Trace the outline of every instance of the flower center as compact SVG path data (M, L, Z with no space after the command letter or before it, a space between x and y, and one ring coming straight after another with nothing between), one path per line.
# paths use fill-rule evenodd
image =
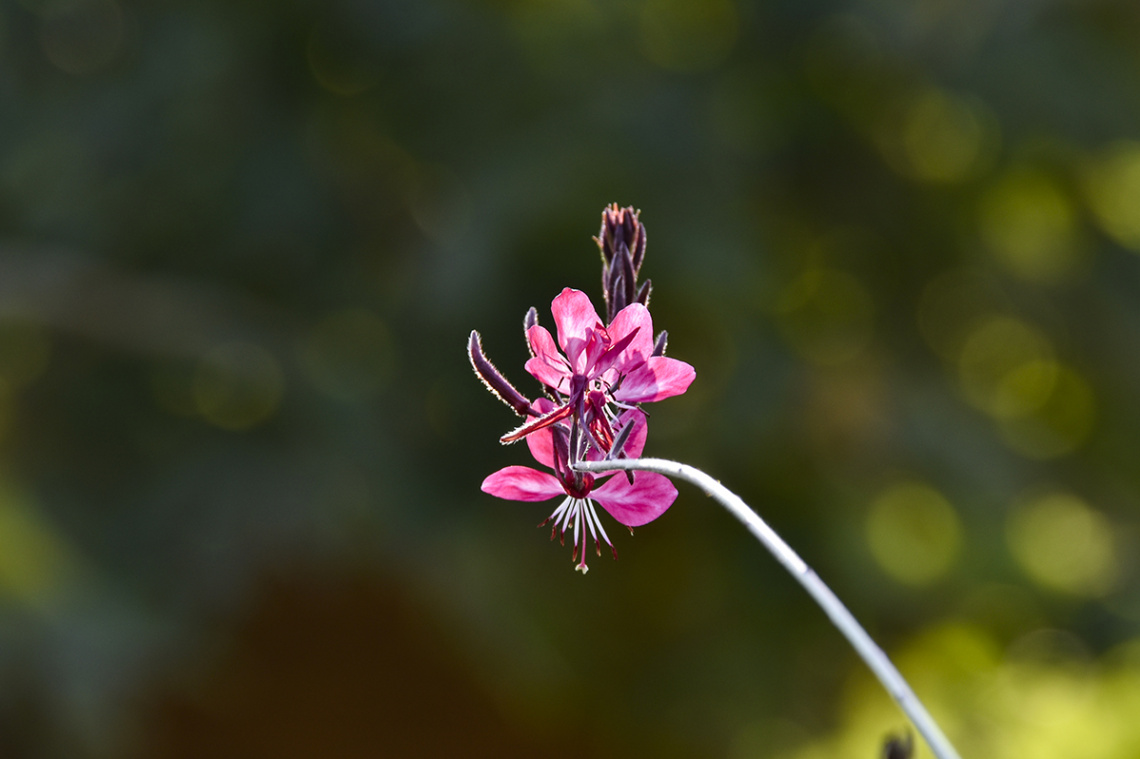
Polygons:
M562 483L565 491L570 497L577 499L585 499L591 491L594 483L594 476L588 473L568 472Z

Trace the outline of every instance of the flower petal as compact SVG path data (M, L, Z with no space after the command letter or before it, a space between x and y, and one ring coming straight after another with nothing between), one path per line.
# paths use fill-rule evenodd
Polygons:
M551 309L557 329L558 343L569 360L571 370L581 373L584 369L584 352L590 337L595 329L602 329L603 325L588 297L583 292L566 287L552 302Z
M587 362L588 375L592 378L604 377L607 382L617 377L621 373L628 373L644 362L644 357L639 354L629 354L629 347L639 333L635 331L616 341L612 341L608 347L595 358L589 358Z
M609 335L615 343L631 333L636 333L631 342L624 352L628 358L636 357L644 359L652 355L654 343L652 320L649 310L643 305L639 303L634 303L621 310L614 318L608 329ZM617 366L621 366L620 361Z
M685 362L666 357L649 357L643 365L624 377L614 396L617 400L627 403L653 402L684 393L695 378L695 369Z
M546 427L528 435L525 439L532 455L538 462L554 470L553 427ZM556 405L547 398L537 398L533 405L537 411L544 415L555 409ZM631 435L636 434L636 428Z
M606 482L592 491L589 496L599 504L619 522L630 527L640 526L652 521L665 512L676 499L677 491L669 479L661 474L646 472L635 472L632 486L626 477L619 472L617 476L610 477Z
M621 418L623 425L633 423L635 426L625 444L621 454L622 458L639 458L643 451L647 437L647 418L645 413L636 409L625 411Z
M534 356L525 363L525 370L539 381L564 393L568 392L568 386L559 387L569 380L569 367L559 351L549 331L536 324L527 331L527 339Z
M481 488L484 492L503 499L523 501L543 501L566 493L554 475L523 466L509 466L488 476L483 482Z

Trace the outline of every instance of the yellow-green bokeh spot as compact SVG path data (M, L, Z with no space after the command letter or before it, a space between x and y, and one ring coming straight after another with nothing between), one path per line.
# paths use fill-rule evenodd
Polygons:
M1052 394L1058 373L1058 368L1051 345L1041 332L1023 321L1010 317L995 317L978 326L966 340L959 358L959 377L964 396L975 406L998 418L1008 418L1024 416L1041 407Z
M1085 184L1090 205L1104 231L1122 245L1140 253L1140 142L1119 142L1110 147L1100 159L1092 164L1085 175Z
M195 370L192 386L194 399L200 414L215 426L230 430L243 430L251 428L267 420L276 412L284 392L284 377L277 360L266 350L256 345L244 343L227 343L214 348L202 358Z
M780 327L786 339L799 354L813 363L823 366L840 364L858 356L870 342L873 331L873 301L866 289L855 277L842 271L813 267L789 284L780 295L777 305Z
M895 118L886 120L878 131L877 140L891 166L906 176L928 183L951 183L963 181L977 176L990 166L1000 141L998 122L991 112L976 98L958 96L936 88L928 88L900 103Z
M333 313L304 334L298 346L298 359L307 376L320 391L330 396L344 400L360 400L374 396L383 386L391 374L393 361L392 338L388 327L377 315L362 309L350 309Z
M1046 283L1058 282L1073 271L1081 253L1078 231L1077 214L1069 198L1049 175L1040 171L1019 170L1008 174L990 188L982 197L979 212L979 230L987 246L1011 272L1028 281Z
M74 558L65 542L45 519L33 503L3 483L0 483L0 596L38 605L53 601L65 588L69 578L73 573Z
M1097 406L1094 392L1087 382L1073 369L1062 364L1056 364L1052 377L1051 388L1044 400L1023 416L998 419L1000 435L1005 443L1026 457L1036 459L1052 459L1072 452L1085 442L1094 427Z
M963 757L992 757L987 732L972 730L977 698L991 678L1000 661L1000 647L986 628L962 622L950 622L923 631L903 648L888 652L907 679ZM813 735L813 743L797 749L771 754L759 753L757 757L773 756L777 759L845 759L849 757L877 757L886 735L900 730L905 723L897 705L866 667L856 667L852 672L843 696L838 730L830 736ZM916 734L914 759L929 759L933 755Z
M873 502L866 521L866 535L871 552L877 563L893 578L905 584L916 586L926 585L942 577L952 566L959 552L961 541L961 528L956 512L944 496L925 483L909 481L896 484L883 491Z
M1103 595L1111 589L1119 571L1112 526L1108 519L1075 495L1062 492L1050 492L1023 498L1013 509L1007 521L1007 540L1011 553L1026 574L1042 586L1067 594L1096 597Z
M1066 649L1024 651L1026 641L1067 637L1061 630L1036 630L1010 646L1004 659L998 642L984 628L955 624L927 631L901 651L890 654L962 756L998 759L1132 759L1140 754L1140 667L1136 660L1140 640L1131 641L1098 660ZM876 755L866 747L881 745L882 736L900 724L897 708L882 694L880 685L869 675L857 670L855 687L848 688L837 734L816 738L806 747L774 754L779 759L828 759ZM916 759L933 756L916 736Z
M698 71L712 69L727 57L737 38L739 21L736 7L732 0L644 0L639 17L639 47L649 60L664 68L679 71Z

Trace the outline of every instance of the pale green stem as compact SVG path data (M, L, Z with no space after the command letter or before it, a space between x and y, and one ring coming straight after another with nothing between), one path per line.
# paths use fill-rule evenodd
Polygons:
M580 471L643 470L685 480L700 488L738 518L812 596L847 639L912 722L938 759L960 759L959 755L897 669L839 599L808 565L795 553L791 547L740 498L704 472L687 465L662 459L643 458L580 462L574 466Z

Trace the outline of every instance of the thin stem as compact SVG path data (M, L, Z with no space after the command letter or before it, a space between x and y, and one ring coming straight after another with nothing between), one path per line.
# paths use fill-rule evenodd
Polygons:
M694 484L722 505L746 526L756 537L799 582L823 609L830 619L848 640L915 726L938 759L960 759L959 755L894 665L833 592L787 543L740 498L704 472L687 465L662 459L644 458L578 462L574 467L581 471L598 472L615 470L648 471L682 479Z

